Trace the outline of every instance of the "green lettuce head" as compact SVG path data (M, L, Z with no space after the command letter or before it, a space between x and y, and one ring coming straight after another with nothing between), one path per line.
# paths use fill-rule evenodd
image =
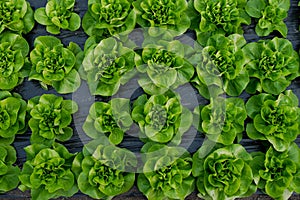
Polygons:
M134 101L133 106L132 115L132 119L139 125L140 131L140 139L146 142L150 140L159 143L168 143L170 142L177 145L181 143L181 136L187 131L188 131L192 123L192 113L186 108L181 105L180 96L170 91L165 93L160 95L153 95L149 97L145 94L144 94Z
M81 82L79 74L77 71L80 66L77 59L79 59L80 49L76 43L70 42L69 46L65 48L59 39L53 36L40 36L35 39L34 44L34 48L30 54L30 58L32 65L31 71L29 75L29 80L36 80L40 81L41 85L46 90L48 86L52 86L58 93L62 94L71 93L75 91L79 88Z
M92 95L111 96L117 93L121 84L125 84L134 75L135 59L137 59L136 53L132 50L128 48L123 46L122 43L111 37L103 40L98 44L90 47L87 52L82 64L83 66L83 73L82 78L86 77L89 88Z
M170 147L160 144L147 143L141 150L144 156L142 157L144 162L143 169L143 173L138 174L137 184L138 188L149 200L164 199L184 199L195 190L195 179L192 175L192 159L190 155L184 148L180 147Z
M21 36L17 34L9 32L5 32L0 35L0 90L13 90L16 86L20 84L27 75L26 69L29 63L27 56L29 52L29 46L26 40Z
M46 7L39 8L35 11L34 15L34 19L39 23L46 26L47 33L48 32L54 34L58 34L60 33L60 29L66 29L72 31L78 30L80 28L81 20L79 15L73 12L74 7L75 3L75 0L48 0Z
M13 166L17 159L16 154L15 148L11 146L6 144L1 143L0 146L0 193L4 193L14 189L18 186L19 182L18 176L20 172L20 170L17 166Z
M9 30L20 34L24 33L25 34L29 33L33 28L34 26L34 16L33 18L34 13L29 3L25 0L2 0L0 3L0 33L1 33L5 30Z
M134 172L137 165L137 161L135 155L131 152L126 149L123 149L109 144L105 142L107 140L97 139L99 140L94 140L84 146L82 153L78 154L75 159L73 163L72 168L78 178L77 177L78 186L81 192L95 199L112 199L114 196L119 195L128 191L133 187L135 180L135 174Z
M252 121L248 123L246 128L247 134L251 139L258 140L267 140L273 145L274 149L281 152L287 150L292 142L296 139L299 134L300 126L300 109L298 106L298 97L290 90L288 90L282 93L277 97L264 93L251 97L246 104L246 109L248 114Z
M248 43L243 49L245 55L247 55L247 61L246 68L248 72L250 77L250 81L246 90L247 92L252 94L257 91L261 92L264 91L268 93L277 95L284 91L291 83L292 80L299 76L299 57L298 53L294 50L292 45L290 41L286 39L276 37L271 40L261 40L257 42Z
M197 179L198 196L206 200L216 199L220 200L240 198L251 196L256 190L256 186L253 180L253 175L252 170L249 164L252 163L252 158L250 154L246 151L242 145L238 144L233 144L228 146L214 150L207 155L203 152L207 150L201 148L194 154L193 159L193 174Z
M9 144L13 143L16 134L20 134L24 133L27 129L27 126L25 122L26 116L26 111L27 105L26 103L19 94L15 93L11 93L7 91L0 91L0 143L6 144L5 143Z
M107 38L113 35L120 34L127 34L134 29L136 22L136 14L132 7L132 0L127 1L125 0L88 0L88 10L83 18L82 25L84 32L90 36L99 36L97 37Z
M90 109L89 114L83 126L83 129L87 135L94 139L98 138L104 135L108 136L109 142L116 145L122 142L124 134L124 132L130 128L133 122L131 118L130 103L129 99L118 98L114 98L107 103L103 102L96 102L92 105Z
M22 170L19 176L21 183L19 187L20 191L31 190L31 196L32 200L46 200L61 197L59 196L69 197L75 194L78 190L74 174L71 170L72 163L75 155L68 152L68 150L62 145L57 143L53 143L52 147L48 147L42 144L35 144L25 147L24 149L26 153L27 159L23 166Z
M293 192L300 193L300 187L299 189L300 181L300 150L296 143L292 143L286 151L282 152L277 152L272 146L267 150L266 154L259 152L253 152L253 161L251 165L253 172L255 181L258 186L258 188L262 190L271 197L276 200L289 199Z
M31 139L31 143L40 143L48 145L52 144L55 140L62 141L66 141L70 139L73 134L73 129L69 126L72 120L72 116L78 109L77 103L71 100L64 100L63 97L57 96L53 94L45 94L41 96L37 96L29 100L27 109L31 116L31 118L29 121L29 126L32 131Z

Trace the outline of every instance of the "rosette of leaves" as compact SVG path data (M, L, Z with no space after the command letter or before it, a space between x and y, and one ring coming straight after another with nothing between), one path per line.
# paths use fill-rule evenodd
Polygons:
M261 92L264 91L268 93L277 95L284 91L290 84L292 80L299 76L299 57L298 53L294 50L292 45L290 41L286 39L276 37L271 40L261 40L257 42L249 43L243 48L244 54L247 55L248 62L246 65L246 67L250 77L250 81L246 90L247 92L252 94L257 91Z
M9 144L13 143L16 134L21 134L25 132L27 130L27 126L25 122L26 116L26 111L27 105L26 103L19 94L15 93L11 93L7 91L0 91L0 143L5 144L5 143Z
M247 117L247 113L245 107L243 99L237 98L226 98L226 99L219 97L211 101L209 105L203 106L201 105L195 108L194 113L194 122L195 126L200 132L204 132L207 137L211 140L225 145L229 145L235 142L240 142L244 129L244 122Z
M24 192L26 190L31 190L31 200L46 200L61 197L59 196L69 197L75 194L78 190L74 173L71 170L72 163L74 159L75 155L68 152L68 151L62 144L55 143L50 147L46 146L42 144L33 144L24 148L26 155L26 161L23 165L22 171L19 176L21 183L19 189Z
M133 2L134 10L137 15L137 22L141 27L146 28L149 35L155 37L161 35L167 31L171 31L174 36L178 36L186 32L190 25L190 20L187 14L187 1L183 0L138 0Z
M194 69L193 65L189 61L189 59L193 53L192 47L182 44L179 40L174 40L170 42L166 41L158 41L157 44L148 44L143 47L142 56L142 62L137 64L137 70L142 73L146 73L148 76L142 76L138 81L141 86L146 93L151 94L160 94L165 92L171 89L176 89L177 87L186 83L191 79L194 74Z
M300 126L300 109L298 106L298 97L290 90L288 90L282 93L277 97L264 93L257 95L251 97L246 104L246 108L248 116L253 120L247 124L246 132L249 138L256 140L267 140L273 145L274 149L281 152L287 150L292 142L296 139L299 134Z
M259 152L255 152L252 154L253 158L253 162L251 164L254 176L254 179L259 189L260 189L274 199L278 200L287 199L294 193L292 192L300 193L300 187L299 189L300 179L300 150L296 143L292 143L286 151L282 152L276 151L272 146L267 150L266 154Z
M251 18L247 14L245 10L246 0L197 0L189 2L191 3L194 2L193 7L195 9L194 14L191 18L194 23L198 23L198 26L194 27L197 33L197 39L200 44L205 46L208 38L215 34L222 34L226 36L237 33L238 34L243 34L242 25L243 24L249 25L251 22Z
M170 91L166 92L166 93L158 95L153 95L149 97L145 94L141 95L138 99L134 101L133 106L132 115L132 119L139 125L140 131L140 139L145 142L152 141L159 143L170 143L178 145L181 141L181 136L187 131L188 131L192 123L192 113L188 109L181 105L180 96Z
M110 36L118 34L127 34L135 28L136 20L136 14L132 6L132 0L127 1L125 0L88 0L88 10L85 14L82 21L82 25L84 32L90 36L98 36L103 38L107 38Z
M127 149L123 149L109 144L108 140L102 139L94 140L85 145L83 149L82 153L78 154L74 160L72 167L72 169L75 173L77 177L78 186L81 192L95 199L111 199L115 196L126 192L131 189L134 184L135 180L135 176L134 172L137 165L137 161L135 155Z
M34 13L29 3L25 0L2 0L0 3L0 33L1 33L5 30L10 30L17 33L22 34L22 33L26 34L30 32L33 28L35 23L33 15L34 15Z
M80 16L74 12L73 13L75 2L75 0L48 0L46 6L37 9L34 14L34 19L39 23L46 26L47 33L48 32L54 34L58 34L60 33L60 29L70 30L71 31L75 31L79 29L80 28L81 20Z
M77 103L71 100L64 100L63 97L57 96L53 94L44 94L41 96L37 96L29 100L27 109L31 117L28 123L30 128L31 128L32 134L30 139L31 143L37 143L41 144L50 145L56 140L61 142L69 140L73 134L73 129L69 126L72 120L72 116L78 109Z
M180 147L170 147L160 144L146 143L148 144L144 145L141 151L143 156L143 160L144 164L142 170L144 171L138 175L137 184L138 188L149 200L162 199L183 199L193 192L195 188L195 179L192 175L192 159L190 155L184 148Z
M133 50L123 46L122 43L113 38L109 38L102 40L98 45L93 45L87 50L86 55L82 63L83 67L82 74L82 78L87 79L88 86L91 94L94 95L111 96L117 93L119 89L120 85L125 84L134 75L135 59L137 59L137 54Z
M199 92L202 96L208 99L212 97L216 96L225 92L227 94L231 96L239 96L243 91L246 87L249 81L249 76L245 66L247 61L246 57L247 54L240 49L246 44L246 41L242 35L237 34L233 34L227 37L220 34L216 34L208 39L207 46L201 50L201 57L197 53L192 60L196 66L196 70L197 74L192 81Z
M40 36L35 39L34 44L34 48L30 54L30 58L32 65L31 71L29 75L29 80L38 80L44 89L48 89L48 86L52 86L58 93L62 94L71 93L75 91L79 88L81 82L79 74L77 71L80 67L80 63L78 59L80 58L81 50L77 44L70 42L69 46L65 48L59 39L53 36Z
M13 90L16 86L20 84L27 75L27 68L29 63L27 56L29 52L29 46L26 40L21 36L17 34L9 32L5 32L0 34L0 90Z
M256 34L259 36L267 36L275 30L279 32L282 36L286 37L287 35L288 30L286 25L283 20L288 16L288 12L290 7L290 1L288 0L280 0L282 1L274 0L249 0L245 8L246 12L252 17L257 19L257 23L255 29Z
M89 113L83 126L83 129L88 136L94 139L98 138L104 135L109 137L107 138L111 143L116 145L122 142L124 134L124 132L130 128L133 122L131 118L130 111L130 100L122 98L114 98L107 103L103 102L95 102L91 107Z
M214 199L222 200L229 199L241 198L250 196L255 193L257 188L253 179L253 173L250 164L253 160L250 154L246 151L242 145L238 144L233 144L228 146L219 148L216 146L207 156L207 150L211 147L204 148L200 148L193 156L193 169L192 173L197 179L196 185L199 192L198 195L201 198L209 200Z
M11 145L1 143L0 146L0 193L4 193L14 189L18 186L19 182L18 176L20 172L20 170L17 166L13 166L17 159L16 154L14 147L10 146Z

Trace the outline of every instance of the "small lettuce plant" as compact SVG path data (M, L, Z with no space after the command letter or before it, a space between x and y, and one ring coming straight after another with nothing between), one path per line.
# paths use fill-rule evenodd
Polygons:
M264 93L257 95L251 97L246 104L246 109L249 116L252 120L248 123L246 128L247 134L251 139L258 140L266 140L270 142L273 146L275 150L282 152L287 150L292 142L296 139L299 134L300 124L300 109L298 106L298 97L290 90L288 90L281 94L277 97L269 94Z
M276 200L289 199L293 193L293 192L300 193L300 187L299 189L300 179L300 150L296 143L292 143L287 150L282 152L278 152L272 147L270 147L265 154L261 152L253 152L253 161L251 164L254 176L254 179L259 189L260 189L272 198Z
M0 146L0 193L4 193L14 189L18 186L19 182L18 176L20 172L20 169L16 166L14 166L15 163L17 159L16 152L16 150L11 146L10 145L1 143Z
M134 101L133 106L132 115L132 119L139 125L140 131L140 139L146 142L151 141L159 143L168 143L170 142L177 145L181 142L181 136L187 131L188 131L192 123L192 113L188 109L181 105L180 98L176 93L169 91L165 93L160 95L153 95L149 97L145 94L141 95L138 99Z
M34 20L34 16L33 18L34 13L29 3L25 0L2 0L0 3L0 33L1 33L5 30L9 30L20 34L24 33L25 34L29 33L33 28L35 23Z
M87 35L92 36L96 36L104 38L107 38L113 35L120 34L128 33L135 28L136 22L136 13L133 9L131 3L132 5L132 0L127 1L125 0L88 0L88 10L85 14L82 21L82 25L83 29Z
M46 146L42 144L33 144L24 148L26 155L26 161L23 165L23 167L19 177L21 184L18 188L22 191L31 190L31 200L46 200L61 197L59 196L69 197L75 194L78 190L74 173L71 170L72 163L74 159L75 155L68 152L68 151L62 144L55 143L50 147Z
M120 148L113 145L110 145L108 141L104 139L98 139L90 142L83 147L82 153L78 154L74 160L72 168L75 173L77 177L78 186L81 192L95 199L111 199L115 196L119 195L128 191L133 187L135 180L135 173L134 173L137 163L135 155L131 152L129 150Z
M290 1L288 0L249 0L245 8L247 13L252 17L257 19L257 23L255 29L256 34L259 36L267 36L275 30L279 32L282 36L286 37L287 35L288 30L286 24L284 23L284 19L287 18L289 9L290 7Z
M226 98L226 99L219 97L211 101L209 105L203 106L201 105L195 108L194 113L194 120L196 128L207 136L207 138L211 140L225 145L229 145L235 142L240 142L244 129L244 123L247 117L247 113L245 107L243 99L237 98Z
M228 146L219 148L214 148L208 155L206 154L207 148L201 148L194 154L193 159L193 175L198 178L196 184L199 192L198 195L201 198L207 200L216 199L220 200L240 198L246 197L250 196L256 192L256 186L253 180L253 173L250 164L253 160L250 154L246 151L242 145L238 144L233 144ZM211 147L207 147L208 149Z
M0 90L10 90L14 89L18 85L19 85L28 74L27 70L29 62L27 56L29 52L29 46L26 40L21 36L17 34L9 32L5 32L0 34Z
M164 199L179 199L183 200L190 194L194 191L195 187L195 179L192 175L192 159L190 155L184 148L180 147L170 147L160 144L147 143L149 144L143 145L142 152L144 164L142 170L143 173L138 174L137 184L138 188L149 200Z
M114 98L107 103L103 102L95 102L91 107L89 113L83 126L83 129L87 135L94 139L98 138L104 135L108 137L109 141L113 144L118 144L122 142L124 134L124 132L130 128L133 122L131 118L130 103L129 99L119 98Z
M31 117L28 123L31 130L32 134L30 139L31 143L36 143L50 145L56 140L61 142L69 140L73 134L73 129L69 126L72 121L72 116L78 109L77 103L71 100L64 100L63 97L57 96L53 94L44 94L41 96L37 96L29 100L27 109Z
M39 23L46 26L47 33L48 32L54 34L58 34L60 33L60 29L64 29L72 31L76 31L80 28L81 20L80 16L74 12L73 13L75 2L75 0L48 0L48 1L45 7L38 8L35 12L34 15L34 19Z
M48 89L48 86L52 86L58 93L62 94L71 93L75 91L79 88L81 82L79 74L77 71L80 66L77 61L79 55L81 51L79 46L71 41L67 48L65 48L59 39L53 36L40 36L35 39L34 44L34 49L30 53L30 58L32 66L29 76L29 80L38 80L44 89Z
M294 50L292 44L289 40L275 37L271 40L261 40L257 42L248 43L243 49L245 55L247 55L247 61L246 68L250 77L250 81L246 90L248 93L253 94L257 91L260 92L264 91L264 92L277 95L284 91L291 83L292 80L299 76L299 57L298 53Z
M25 121L26 117L26 114L27 104L18 93L11 93L7 91L0 91L0 143L2 144L6 144L4 143L10 144L14 141L16 133L17 134L21 134L25 132L27 130L27 126Z

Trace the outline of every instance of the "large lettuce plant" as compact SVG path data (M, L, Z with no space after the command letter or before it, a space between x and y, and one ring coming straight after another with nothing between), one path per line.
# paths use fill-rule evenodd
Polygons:
M173 92L169 91L165 93L160 95L153 95L148 98L146 94L144 94L134 101L133 105L132 116L133 120L138 123L140 130L140 139L146 142L151 141L162 143L168 143L170 142L177 145L181 142L181 137L190 127L192 123L192 113L188 109L181 105L180 99L179 95Z
M75 3L75 0L48 0L48 1L45 7L37 8L34 14L34 19L39 23L46 26L47 33L48 32L54 34L58 34L60 33L60 29L66 29L72 31L74 31L80 28L81 20L80 16L74 12L73 11Z
M243 49L244 53L247 57L248 62L246 65L246 67L250 77L250 81L246 90L247 92L252 94L257 91L261 92L263 91L268 93L277 95L284 91L291 83L292 80L299 76L299 57L298 53L294 50L292 44L289 40L275 37L271 40L261 40L257 42L248 43Z
M29 100L27 109L31 117L28 123L30 128L31 128L32 134L30 139L32 143L36 143L50 145L56 140L59 141L66 141L72 137L73 133L73 129L69 126L72 120L72 114L77 112L78 108L77 103L71 100L64 100L63 97L57 96L53 94L44 94L41 96L37 96Z
M266 154L259 152L253 152L253 161L251 165L253 172L255 181L258 186L258 188L262 190L271 197L276 200L289 199L293 193L293 192L300 193L300 187L299 189L300 179L300 150L296 143L292 143L286 151L282 152L277 152L272 146L267 150Z
M3 144L7 143L10 144L14 141L16 133L17 134L21 134L25 132L27 130L27 126L25 121L26 117L26 111L27 105L26 103L19 94L15 93L11 93L7 91L0 91L0 143Z
M25 0L2 0L0 3L0 33L1 33L5 30L10 30L17 33L22 34L20 33L25 33L25 34L29 32L33 29L35 23L34 20L34 16L33 18L34 13L29 3Z
M251 97L246 104L246 109L249 116L252 120L248 123L246 128L247 134L251 139L258 140L267 140L273 145L274 149L281 152L287 150L292 142L296 139L299 134L300 126L300 109L298 106L298 97L290 90L288 90L282 93L277 97L264 93L257 95Z
M242 145L238 144L232 144L232 145L220 148L214 149L208 155L206 154L207 148L201 148L194 154L193 159L193 174L197 179L198 196L206 200L216 199L220 200L240 198L251 196L256 190L256 186L253 180L253 173L250 164L253 160L250 154L246 151Z
M75 91L79 88L81 82L79 74L77 71L80 66L79 62L76 62L78 58L81 51L77 44L70 42L69 46L65 48L59 39L53 36L40 36L35 39L34 44L34 48L30 54L30 58L32 65L31 71L29 75L29 80L36 80L40 81L41 85L46 90L48 86L52 86L57 92L62 94L71 93Z
M111 145L104 139L100 139L92 141L85 145L83 149L82 153L78 154L74 160L72 168L78 178L77 177L78 186L81 192L88 195L93 198L98 199L111 199L115 196L126 192L131 189L134 184L135 180L135 176L134 172L137 165L137 161L135 155L131 152L125 149L122 149L115 146Z
M23 167L19 177L21 184L19 187L20 191L30 190L32 200L46 200L61 197L59 196L69 197L75 194L78 190L74 174L71 170L72 163L74 159L75 155L68 152L68 151L62 144L55 143L50 147L46 146L42 144L35 144L25 147L24 149L26 153L26 161L23 165Z
M184 199L195 190L195 179L192 175L192 159L190 155L184 148L180 147L170 147L160 144L147 143L149 144L144 145L142 149L143 159L144 164L142 170L144 171L138 175L137 184L138 188L149 200L164 199Z
M18 85L19 85L28 74L27 70L29 62L27 56L29 52L29 46L26 40L21 36L17 34L9 32L5 32L0 34L0 90L10 90L14 89Z
M255 29L257 35L260 36L267 36L275 30L279 32L282 36L286 37L287 35L288 30L286 25L283 20L288 16L288 12L290 7L290 0L249 0L245 8L247 13L252 17L257 19L257 23Z

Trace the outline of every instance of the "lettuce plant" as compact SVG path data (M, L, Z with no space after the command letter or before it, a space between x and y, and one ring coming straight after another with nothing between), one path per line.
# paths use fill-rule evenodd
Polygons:
M142 73L146 73L148 75L139 79L139 83L145 92L149 94L158 94L163 93L170 89L176 89L177 87L186 83L191 79L194 73L194 68L192 64L188 62L188 58L190 57L193 52L192 47L182 44L179 40L174 40L170 42L166 41L159 41L158 44L148 44L143 47L142 56L142 63L137 63L137 70Z
M82 64L83 66L83 70L87 79L88 84L91 94L94 95L111 96L117 93L121 84L125 84L132 76L134 72L135 60L137 56L134 51L128 48L123 46L122 43L111 37L103 40L96 46L91 46L88 50Z
M256 186L253 180L253 174L250 165L252 162L252 158L250 154L246 151L242 145L238 144L234 144L221 148L213 149L213 151L208 154L204 153L207 149L200 148L193 156L193 174L197 179L198 196L206 200L217 199L223 200L226 199L231 199L247 197L252 195L256 190Z
M194 7L198 13L201 17L199 25L196 29L197 35L197 39L201 45L205 45L208 38L215 34L222 34L226 36L236 33L243 34L242 26L240 25L245 24L250 25L251 21L250 17L245 13L246 0L194 0Z
M52 86L57 92L62 94L71 93L75 91L79 88L81 82L79 74L77 71L80 66L77 61L77 55L81 52L77 50L79 49L78 45L72 42L71 42L67 48L65 48L59 39L53 36L40 36L35 39L34 44L34 48L30 54L30 58L32 65L31 71L29 75L29 80L38 80L41 84L44 89L48 89L48 86Z
M18 186L19 182L18 176L20 172L20 170L17 166L13 166L17 159L16 154L14 147L10 146L11 145L1 143L0 146L0 193L4 193L14 189Z
M125 0L88 0L88 10L85 14L83 18L82 25L84 31L90 36L94 36L107 37L121 33L127 33L134 29L136 22L136 14L133 9L131 3L132 5L132 0L127 1Z
M286 25L283 20L288 16L288 11L290 7L290 1L288 0L249 0L245 8L247 13L252 17L257 19L257 23L255 29L257 35L260 36L267 36L275 30L279 32L282 36L286 37L287 35L288 30Z
M300 179L300 150L296 143L292 143L286 151L282 152L277 152L272 146L267 150L266 154L259 152L253 152L253 161L251 165L253 172L255 181L258 186L258 188L262 190L271 197L276 200L289 199L293 192L300 193L300 187L299 189Z
M28 146L24 148L27 157L26 161L23 165L23 167L19 177L21 184L19 187L20 191L31 190L31 196L32 200L46 200L60 197L61 196L69 197L75 194L78 190L74 174L71 170L72 163L75 155L68 152L68 151L62 144L54 143L50 148L42 144L35 144Z
M136 167L137 163L136 157L133 153L126 149L119 148L110 144L105 142L105 139L100 139L98 140L94 140L84 146L82 153L78 154L75 159L73 163L72 168L78 178L77 177L78 186L81 192L88 195L93 198L98 199L111 199L115 196L126 192L131 189L134 184L135 180L135 176L134 171Z
M10 90L14 89L17 85L21 83L27 74L25 69L29 62L28 61L27 56L29 52L29 46L26 40L21 36L17 34L9 32L5 32L0 35L0 90Z
M103 102L95 102L91 107L89 113L83 126L83 130L85 131L87 135L94 139L98 138L103 135L108 136L109 140L112 144L118 144L122 142L125 131L129 129L133 122L131 118L130 111L130 103L129 99L115 98L107 103Z
M1 33L5 30L10 30L19 34L24 33L26 34L32 30L34 26L34 16L33 18L34 13L29 3L25 0L2 0L0 3L0 33Z
M246 41L242 35L234 34L227 37L220 34L216 34L208 39L207 46L201 50L202 57L196 54L197 59L193 59L196 63L196 70L197 74L192 81L198 90L200 94L206 98L210 98L212 96L220 94L224 92L231 96L239 96L243 91L246 87L249 81L249 76L245 67L247 59L246 60L247 55L240 49L246 44Z
M243 99L237 98L226 98L226 99L219 97L220 98L213 99L209 105L196 107L194 112L196 121L195 124L199 131L204 132L207 137L211 140L222 144L227 145L233 144L235 140L238 142L242 139L242 134L244 130L244 122L247 117L247 113L245 108Z
M170 29L175 37L182 34L189 28L190 24L190 20L186 13L187 9L187 2L184 0L138 0L133 2L134 10L137 15L137 23L142 27L147 29L147 31L150 36L156 36L160 35L166 31Z
M11 144L14 140L16 134L20 134L24 133L27 129L27 126L25 122L27 105L26 103L19 94L15 93L11 93L7 91L0 91L0 143L6 144Z
M41 96L37 96L33 98L28 101L28 111L31 117L28 123L32 131L31 139L31 143L37 143L49 145L52 144L55 140L62 141L66 141L71 138L73 133L73 129L69 126L72 120L72 114L77 112L78 108L77 103L71 100L64 100L63 97L57 96L53 94L44 94Z
M247 134L251 139L260 140L267 140L273 145L274 149L281 152L287 150L292 142L296 139L299 134L300 124L300 109L298 106L298 97L290 90L288 90L282 93L277 97L264 93L257 95L251 97L246 104L246 109L248 114L252 121L248 123L246 128Z
M156 144L148 143L142 148L142 152L144 157L143 173L138 174L137 184L138 188L149 200L164 199L185 199L188 195L194 191L195 187L195 179L192 175L192 159L190 155L184 148L180 147L168 147L164 145L160 144Z
M294 50L292 45L290 41L286 39L276 37L271 40L261 40L257 42L248 43L243 49L245 55L247 55L248 62L246 65L246 67L250 77L250 81L246 90L247 92L252 94L257 91L261 92L264 91L268 93L277 95L284 91L291 83L292 80L299 76L299 57L298 53Z
M60 29L66 29L72 31L78 30L80 28L81 20L79 15L74 12L73 11L75 3L75 0L48 0L46 7L42 7L37 9L34 14L34 19L39 23L46 26L47 33L48 32L54 34L58 34L60 33Z
M180 98L178 95L170 91L160 95L153 95L149 97L145 94L141 95L133 104L132 117L133 120L138 123L140 130L140 139L147 142L148 140L160 143L166 143L170 142L178 145L181 141L181 136L190 128L192 121L192 113L186 108L181 105Z

